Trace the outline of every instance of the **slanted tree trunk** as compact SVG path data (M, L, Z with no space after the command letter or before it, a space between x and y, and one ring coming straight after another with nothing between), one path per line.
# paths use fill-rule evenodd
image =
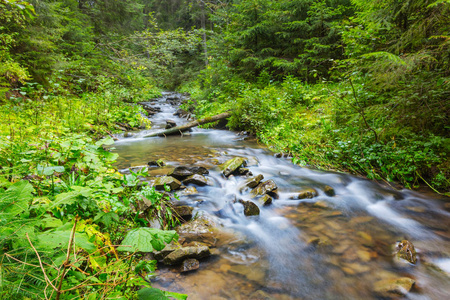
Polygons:
M228 112L227 112L217 115L198 120L193 121L186 124L171 128L160 132L154 133L144 136L145 138L159 136L164 136L177 134L181 134L186 131L193 127L213 122L230 117L232 113Z

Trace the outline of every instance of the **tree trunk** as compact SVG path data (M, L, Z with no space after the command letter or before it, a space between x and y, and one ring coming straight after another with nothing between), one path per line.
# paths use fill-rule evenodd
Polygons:
M205 118L200 120L196 120L183 125L182 125L165 130L160 132L154 133L144 136L145 138L159 136L164 136L178 134L183 134L181 133L190 129L190 128L209 123L213 122L230 117L232 113L228 112L225 112L214 116Z

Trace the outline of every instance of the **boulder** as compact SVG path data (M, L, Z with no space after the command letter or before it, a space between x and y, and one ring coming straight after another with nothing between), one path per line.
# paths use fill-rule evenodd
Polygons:
M168 244L160 251L155 251L153 254L155 259L159 261L163 260L164 258L172 252L176 250L181 248L181 246L180 245Z
M221 166L221 170L222 170L224 175L227 177L234 173L235 172L241 167L245 165L246 161L246 159L242 157L234 157L226 162L222 165Z
M266 194L264 195L260 198L258 200L263 206L267 206L271 204L272 204L273 200L274 199L270 196Z
M413 264L416 264L417 260L416 256L416 252L415 248L413 244L407 240L404 240L397 244L396 249L397 253L396 254L397 258L405 260Z
M182 196L186 196L198 194L198 193L197 189L193 186L188 186L190 187L186 187L185 189L178 193L178 195Z
M176 228L176 230L180 237L180 239L184 239L186 243L193 241L202 242L213 247L217 241L217 235L219 231L216 225L212 219L204 215L200 215L200 216Z
M174 265L178 264L187 259L193 258L196 259L201 259L210 256L210 251L209 247L205 246L192 246L190 247L183 247L175 250L169 254L163 259L163 263L167 265Z
M165 129L169 129L177 126L176 122L172 120L166 120L166 124Z
M184 205L182 206L175 206L173 207L174 215L178 217L180 217L185 221L189 221L192 217L192 213L194 208L189 206Z
M171 176L179 180L183 180L190 176L194 174L188 167L184 166L179 166L177 167L168 173L168 176Z
M181 187L181 182L175 178L170 176L162 176L164 177L160 177L156 178L153 184L154 188L158 190L164 190L164 185L168 186L171 190L175 190Z
M180 268L180 272L187 272L199 269L199 262L197 259L191 258L183 261Z
M308 188L299 192L298 197L298 199L310 199L316 197L318 194L316 190L312 188Z
M253 196L260 196L273 192L277 189L277 186L273 180L268 180L266 181L261 183L255 188L251 192Z
M325 186L323 190L326 195L331 197L334 196L335 196L335 191L332 187L327 185L328 186Z
M185 184L193 184L201 186L203 186L207 185L207 180L204 176L196 174L194 174L183 180L184 185Z
M413 279L406 277L401 277L401 278L381 280L374 283L373 289L375 293L383 297L390 298L397 298L400 296L405 296L411 289L415 282Z
M249 201L239 200L239 204L240 202L244 207L244 215L247 216L256 216L260 214L260 210L258 206L254 203L251 201Z

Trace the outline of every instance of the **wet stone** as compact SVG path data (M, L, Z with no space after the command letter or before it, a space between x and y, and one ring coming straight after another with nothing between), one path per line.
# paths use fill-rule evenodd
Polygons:
M273 201L272 197L266 194L264 195L260 198L258 199L259 203L260 203L264 206L269 206Z
M165 129L169 129L177 126L176 122L172 120L166 120L166 124Z
M373 290L377 294L383 297L392 298L396 298L399 296L405 296L411 289L415 282L413 279L406 277L401 277L403 278L391 279L381 280L374 283Z
M165 257L174 251L181 248L181 246L180 245L168 244L160 251L158 251L154 252L154 258L159 261L163 260Z
M404 240L397 244L396 248L397 254L396 253L397 258L405 260L413 264L416 264L417 260L416 256L416 252L415 248L413 244L407 240Z
M190 187L185 187L185 189L182 189L184 190L178 193L179 195L183 195L185 196L198 194L198 193L197 189L193 186L188 186Z
M324 187L324 190L323 190L326 195L331 197L334 196L335 196L335 191L332 187L327 185L327 186Z
M188 167L182 166L178 166L173 170L168 173L168 176L171 176L179 180L182 180L194 174Z
M192 173L200 175L208 175L209 173L209 171L204 167L198 166L194 166L196 167L190 167L189 169Z
M260 196L273 192L277 189L277 186L273 180L268 180L266 181L261 183L255 188L251 192L253 196Z
M260 183L262 179L264 179L263 175L259 174L259 175L249 178L245 181L244 185L245 187L254 188Z
M171 190L175 190L181 187L181 182L175 178L170 176L162 176L164 177L160 177L156 178L154 183L153 184L154 188L158 190L164 190L164 185L168 186Z
M184 206L177 206L173 207L174 213L175 216L180 217L181 217L181 219L185 221L189 221L192 217L193 207L182 205Z
M187 259L183 261L180 268L180 272L187 272L199 269L199 262L197 259L191 258L192 259Z
M157 159L159 160L150 161L148 162L148 166L153 167L162 167L166 165L164 161L161 159Z
M260 210L258 206L254 203L250 201L239 200L239 204L240 202L244 207L244 215L247 216L256 216L260 214Z
M190 247L185 247L177 249L172 252L166 256L163 260L164 264L169 265L173 265L178 264L187 259L192 258L199 259L204 258L210 256L210 251L209 247L205 246L194 246Z
M244 176L251 176L254 174L247 168L239 168L236 172L237 175Z
M228 177L229 176L235 172L244 165L246 164L246 159L242 157L234 157L226 162L222 165L221 166L222 171L224 175L224 176Z
M297 197L297 199L310 199L316 197L318 194L316 190L312 188L307 188L309 189L305 189L301 191L300 191Z
M183 180L183 183L186 184L194 184L200 186L204 186L208 184L207 180L204 176L196 174L192 175Z

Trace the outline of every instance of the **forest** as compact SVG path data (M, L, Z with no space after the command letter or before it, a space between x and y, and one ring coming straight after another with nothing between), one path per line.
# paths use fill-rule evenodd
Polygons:
M145 110L136 103L159 96L165 90L189 93L192 98L182 105L199 119L227 112L231 113L227 126L231 130L248 132L273 152L289 156L294 164L309 168L351 173L391 185L412 189L427 188L440 195L450 196L450 100L450 0L278 0L89 0L0 0L0 299L183 299L187 296L151 288L149 277L156 269L156 264L120 245L129 240L144 253L159 250L179 236L173 229L179 221L172 214L167 194L141 185L139 178L146 170L123 175L113 166L118 154L105 150L117 132L150 128L152 123L145 117ZM150 228L138 205L142 196L151 201L149 215L157 219L162 229ZM151 241L150 249L142 250L142 240Z

